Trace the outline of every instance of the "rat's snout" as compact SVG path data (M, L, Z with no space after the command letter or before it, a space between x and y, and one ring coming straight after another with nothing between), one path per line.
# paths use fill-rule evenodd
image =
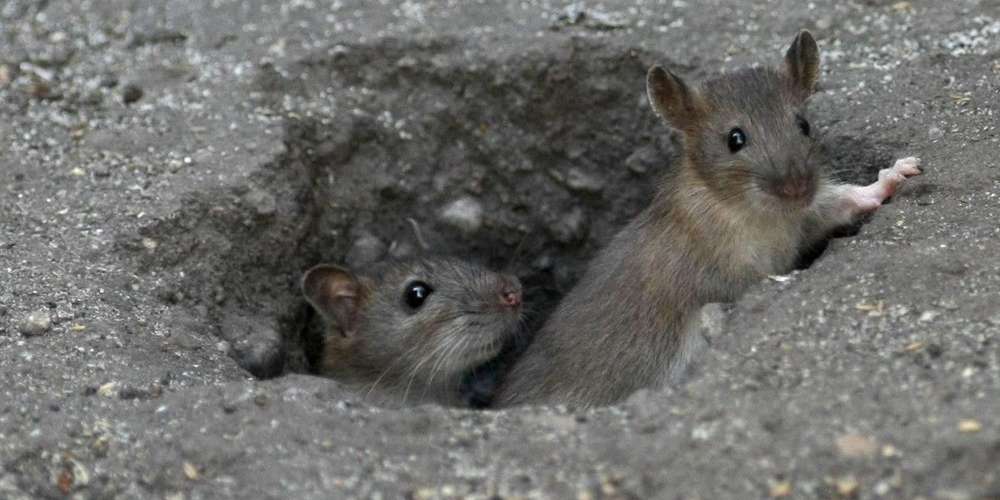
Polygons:
M806 205L811 202L816 190L817 181L815 176L809 175L795 175L781 178L772 183L770 191L778 198L789 203Z
M521 291L506 291L501 294L501 299L504 305L512 308L520 306L522 302Z
M506 280L503 280L499 296L501 305L505 307L514 308L521 306L522 302L522 291L519 283Z

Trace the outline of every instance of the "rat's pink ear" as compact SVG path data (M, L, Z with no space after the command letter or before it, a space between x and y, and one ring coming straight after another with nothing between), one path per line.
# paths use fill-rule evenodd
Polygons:
M647 74L647 96L651 106L657 114L675 128L683 130L689 129L691 125L700 120L704 112L705 106L699 93L690 87L678 76L659 66L652 66Z
M817 45L810 32L803 30L794 39L785 56L785 69L791 81L794 90L801 95L803 99L813 93L818 79L820 58Z
M301 285L302 291L306 299L326 320L337 324L344 336L352 336L357 328L357 324L366 296L365 289L361 282L347 270L336 266L322 264L309 269L302 278Z

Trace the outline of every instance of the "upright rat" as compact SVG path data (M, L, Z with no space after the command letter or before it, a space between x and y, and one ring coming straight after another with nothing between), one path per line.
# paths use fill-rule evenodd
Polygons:
M517 278L492 272L478 266L455 259L436 257L393 261L375 265L369 275L360 276L338 266L318 265L305 273L301 285L305 298L326 320L328 328L320 361L320 372L338 380L385 405L413 404L431 402L453 406L465 406L459 389L462 378L477 366L495 357L520 326L522 295L521 286Z
M647 74L647 96L654 111L682 134L683 144L678 164L662 179L651 204L633 220L593 259L578 284L564 299L512 368L495 397L496 406L546 402L582 407L615 403L641 388L660 385L682 369L689 354L696 314L706 303L732 301L750 285L770 275L791 270L801 248L878 207L893 194L905 177L920 174L917 158L906 158L879 172L878 181L868 186L837 184L823 174L812 155L817 146L801 110L814 89L819 73L819 52L813 37L805 30L794 39L781 68L747 68L705 82L700 88L689 87L680 77L654 65Z

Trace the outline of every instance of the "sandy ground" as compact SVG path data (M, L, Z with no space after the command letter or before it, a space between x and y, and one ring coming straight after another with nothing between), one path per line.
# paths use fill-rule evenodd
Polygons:
M740 2L735 0L651 2L369 2L365 1L49 2L6 0L0 11L0 498L663 498L1000 498L1000 172L996 108L1000 94L1000 2ZM835 167L859 183L904 154L923 157L926 175L914 180L856 236L834 240L816 264L783 280L763 282L739 302L716 310L705 333L711 344L687 385L636 395L619 406L584 412L544 407L495 412L422 407L403 410L376 409L328 380L307 375L316 331L294 285L302 270L321 260L354 262L409 250L405 217L417 218L439 249L512 269L530 286L537 321L578 276L584 261L648 200L657 173L668 167L672 144L644 102L644 70L658 62L694 80L749 63L777 63L796 31L812 29L824 53L821 87L809 115ZM443 215L456 201L482 209Z

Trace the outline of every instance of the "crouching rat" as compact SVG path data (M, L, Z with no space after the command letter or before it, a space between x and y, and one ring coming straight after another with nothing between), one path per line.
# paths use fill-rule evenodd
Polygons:
M880 172L876 182L868 186L837 184L824 175L813 154L817 146L808 122L801 113L806 99L813 93L819 70L819 52L813 37L805 30L794 39L781 68L748 68L710 80L697 89L668 71L654 65L647 74L647 96L654 111L682 134L683 146L677 166L662 179L652 203L632 221L594 258L577 285L564 299L507 375L494 402L499 406L532 403L562 403L578 407L611 404L642 388L660 385L682 369L692 342L691 325L705 303L733 301L749 286L767 275L790 271L801 248L880 206L907 176L920 174L917 158L907 158Z
M373 399L375 403L390 406L431 402L452 406L466 406L460 388L463 377L477 366L497 356L503 346L520 328L522 309L522 289L516 277L496 273L463 261L441 257L407 259L376 264L362 276L334 265L318 265L305 273L301 285L304 296L326 321L328 329L319 363L321 373L337 380Z

